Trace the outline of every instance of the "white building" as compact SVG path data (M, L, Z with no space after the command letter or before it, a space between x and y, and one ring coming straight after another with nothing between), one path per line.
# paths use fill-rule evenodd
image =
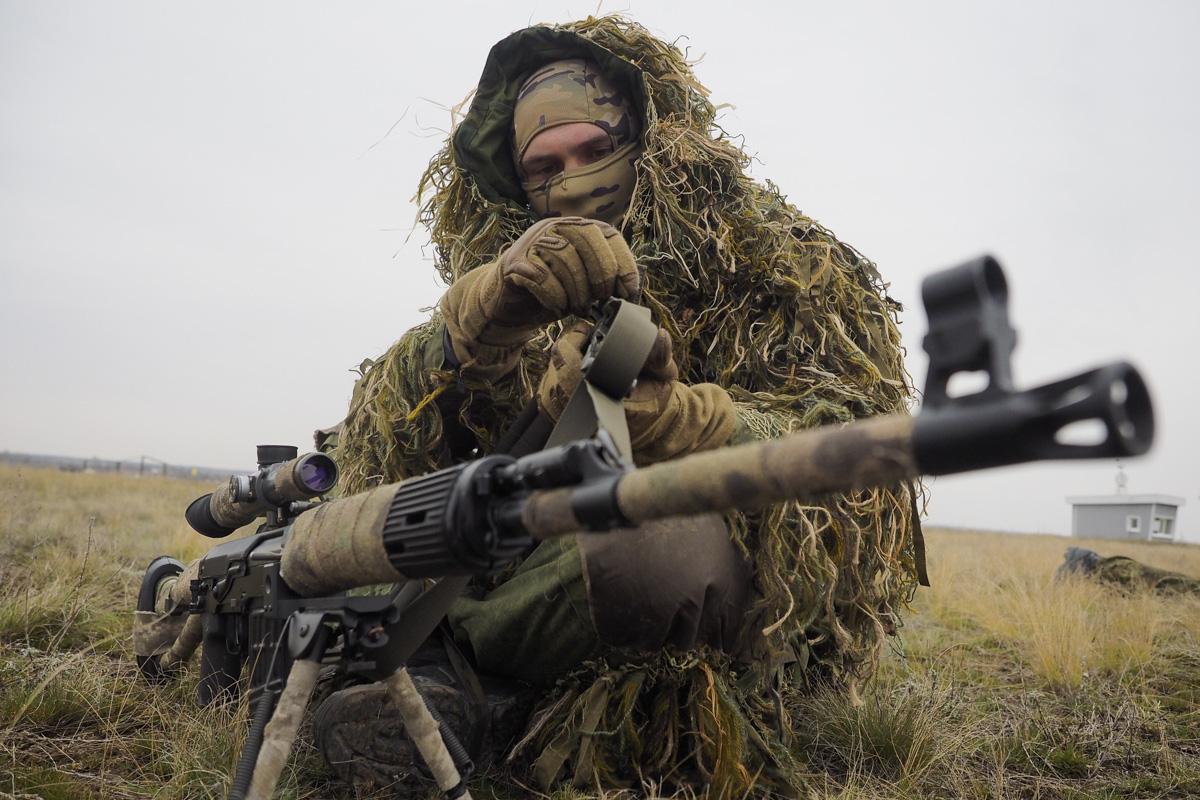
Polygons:
M1177 522L1177 509L1185 503L1184 498L1167 495L1112 494L1108 495L1066 497L1067 502L1072 505L1072 536L1081 538L1160 541L1176 542Z

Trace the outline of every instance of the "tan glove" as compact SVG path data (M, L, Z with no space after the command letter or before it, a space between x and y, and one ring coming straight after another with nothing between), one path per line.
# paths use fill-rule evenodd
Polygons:
M615 297L636 300L640 294L640 280L635 261L620 232L605 223L578 217L546 218L534 224L494 262L467 273L451 286L440 302L452 346L461 364L482 377L496 378L514 367L521 347L544 325L571 315L584 315L593 302Z
M672 344L669 334L662 328L632 392L623 402L635 463L642 465L663 461L697 451L712 449L727 444L734 430L736 418L732 399L724 389L714 384L707 383L688 386L678 381L678 369L673 359ZM580 369L583 348L592 327L586 322L577 322L557 339L552 348L549 365L538 387L538 407L556 422L562 414L568 401L582 380Z

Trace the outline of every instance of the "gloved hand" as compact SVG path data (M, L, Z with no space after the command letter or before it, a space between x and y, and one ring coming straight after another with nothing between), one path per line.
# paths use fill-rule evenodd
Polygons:
M623 402L635 461L639 466L666 460L697 451L715 448L727 444L734 430L736 418L732 399L722 387L710 383L687 385L678 381L678 368L673 359L670 335L662 328L630 395ZM566 330L554 343L548 367L538 387L538 401L540 409L556 422L562 414L568 401L582 380L580 369L583 348L591 329L590 323L578 322Z
M450 287L440 304L457 360L482 377L499 377L514 366L521 347L544 325L571 315L585 315L592 303L613 297L635 300L640 296L640 278L632 254L618 230L605 223L574 216L539 220L501 254L498 260L467 273Z

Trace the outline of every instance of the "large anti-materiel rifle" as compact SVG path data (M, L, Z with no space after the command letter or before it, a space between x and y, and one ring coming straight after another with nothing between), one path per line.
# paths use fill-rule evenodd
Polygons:
M322 664L386 684L435 780L451 796L463 796L469 763L464 750L430 715L403 667L470 578L506 566L539 540L573 531L603 531L672 516L756 508L778 502L895 483L908 479L1042 460L1132 456L1147 452L1154 434L1149 391L1134 366L1119 362L1031 390L1015 391L1009 364L1016 336L1007 319L1007 283L997 262L988 256L926 278L922 293L931 326L923 344L931 359L921 414L881 417L693 455L635 471L605 432L518 458L497 454L313 507L312 498L330 489L337 474L332 461L317 454L297 458L295 451L260 447L260 470L194 502L186 514L195 529L212 536L224 535L262 515L268 518L255 535L220 544L188 568L168 558L151 563L139 601L138 654L142 671L153 680L166 677L203 642L199 697L203 703L235 694L246 661L250 662L251 730L230 789L230 797L268 797L274 788ZM986 371L989 385L973 395L951 399L947 387L955 373ZM1070 444L1063 431L1086 420L1102 428L1102 438L1087 444ZM346 597L345 590L382 583L400 584L391 596ZM602 327L592 347L606 339ZM423 578L441 578L426 589Z

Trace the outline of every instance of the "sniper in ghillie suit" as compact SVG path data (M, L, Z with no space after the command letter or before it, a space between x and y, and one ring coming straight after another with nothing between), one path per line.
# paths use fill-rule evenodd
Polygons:
M139 600L139 665L151 680L168 680L200 647L200 697L205 704L232 699L249 673L251 726L230 796L269 796L311 705L313 743L340 778L363 788L431 779L450 796L464 796L473 768L537 787L640 787L646 782L708 790L713 797L803 793L807 775L796 740L805 694L832 686L856 702L925 573L918 478L1048 458L1094 458L1145 453L1154 432L1149 397L1137 370L1121 362L1023 393L1012 386L1006 281L998 263L987 256L932 276L924 283L930 369L923 412L909 416L914 389L902 365L898 313L874 264L747 173L748 156L716 126L716 110L679 50L618 16L518 31L492 47L468 112L421 178L422 211L447 290L430 319L364 366L343 424L319 433L320 454L260 447L260 470L197 500L187 512L193 528L216 537L265 516L256 535L223 543L191 566L160 558L147 573ZM1105 441L1083 447L1057 443L1055 430L1080 418L1103 421ZM950 400L945 389L953 373L979 370L992 380L976 397Z

